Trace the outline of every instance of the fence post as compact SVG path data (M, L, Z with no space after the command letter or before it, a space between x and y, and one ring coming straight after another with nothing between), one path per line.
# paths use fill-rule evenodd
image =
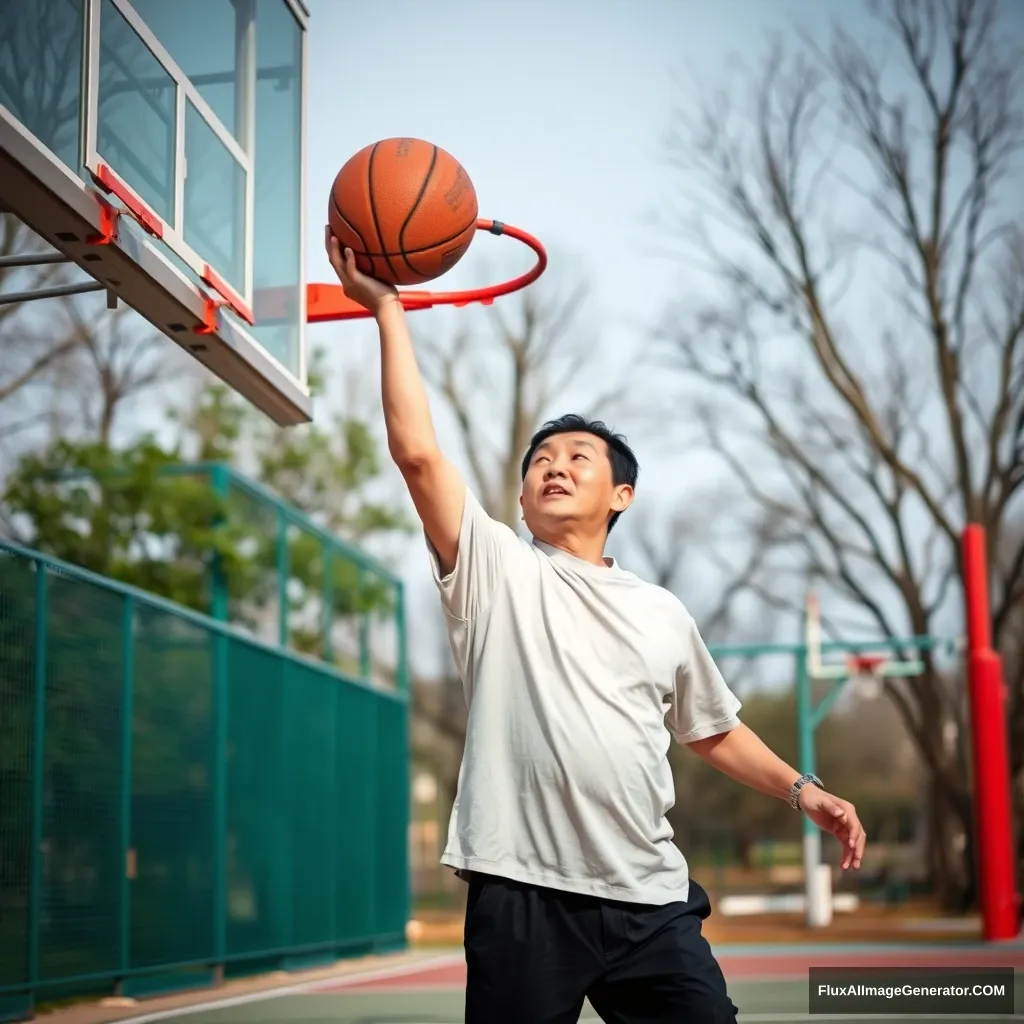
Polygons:
M214 669L213 674L214 754L213 772L214 790L214 887L214 958L218 984L222 982L227 953L227 861L228 793L227 766L229 699L229 638L226 633L218 631L213 638Z
M288 544L288 520L283 507L279 506L277 512L276 565L278 593L278 644L286 650L289 645L289 612L288 579L290 568Z
M121 837L120 924L120 964L122 981L128 974L131 964L131 886L136 870L131 843L132 829L133 751L134 689L134 646L135 598L125 594L122 615L122 658L123 668L122 691L122 744L121 803L120 813Z
M293 694L288 672L288 660L282 657L279 662L281 700L280 711L281 761L279 776L286 810L281 849L284 857L284 863L279 865L281 876L277 887L281 894L282 926L279 945L283 948L290 947L294 942L295 904L295 882L294 853L296 846L294 818L295 805L291 798L295 780L292 719Z
M357 600L359 608L360 621L358 634L360 673L360 677L369 683L372 669L370 646L370 611L362 607L364 600L365 569L359 565L357 572Z
M212 564L211 618L224 622L228 621L230 613L228 587L220 555L215 553ZM229 485L227 468L221 464L216 464L211 469L211 483L214 493L222 504L227 501ZM218 523L223 522L223 517L218 517Z
M48 610L48 573L44 564L37 560L35 564L35 616L34 701L32 775L31 875L29 899L28 944L28 980L30 987L30 999L34 999L40 971L40 940L43 875L42 849L43 833L44 772L45 768L44 746L45 742Z
M339 939L338 930L338 884L339 840L342 830L340 816L338 795L340 790L338 764L338 738L340 726L339 699L340 680L334 679L329 682L329 704L329 756L327 769L329 789L327 815L330 831L328 843L331 854L331 866L329 892L329 906L330 938L335 950Z
M404 586L403 582L396 582L396 601L395 616L397 636L397 674L398 690L406 694L409 689L408 654L407 633Z
M333 663L333 655L332 630L334 618L334 597L333 550L331 545L324 541L322 547L323 580L321 597L322 603L321 628L322 634L322 655L324 662Z
M397 636L397 655L398 667L397 680L399 692L408 696L410 686L404 585L400 580L396 585L396 599L395 616ZM405 749L403 753L403 782L404 806L403 824L404 834L409 834L412 815L411 752L411 700L407 700L404 707ZM408 860L408 844L406 844L404 861L405 871L404 915L407 920L411 916L413 904L413 889L411 865Z

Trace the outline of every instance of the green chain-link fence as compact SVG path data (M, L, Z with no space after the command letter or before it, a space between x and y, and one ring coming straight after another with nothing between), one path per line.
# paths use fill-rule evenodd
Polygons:
M396 688L380 688L323 662L274 648L223 623L0 540L0 1015L51 993L144 989L149 985L212 979L226 972L403 945L409 904L407 853L409 795L405 671L399 664ZM396 584L399 629L402 588Z

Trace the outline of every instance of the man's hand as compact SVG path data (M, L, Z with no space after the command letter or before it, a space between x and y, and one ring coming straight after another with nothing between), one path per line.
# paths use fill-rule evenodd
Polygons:
M361 273L358 269L353 251L348 248L342 250L339 241L333 236L329 224L325 229L325 242L329 260L341 283L346 296L361 305L376 316L384 304L396 298L398 293L394 286L377 280Z
M810 784L800 790L799 801L800 809L819 828L836 836L843 845L842 869L860 868L866 842L866 835L853 805Z

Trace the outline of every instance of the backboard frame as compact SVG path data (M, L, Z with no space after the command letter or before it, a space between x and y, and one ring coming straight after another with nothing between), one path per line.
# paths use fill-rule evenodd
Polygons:
M162 238L202 281L196 284L149 239L160 236L142 217L130 215L131 204L112 202L110 179L101 183L104 162L95 147L100 0L84 0L82 123L79 144L79 164L94 180L84 180L26 128L14 112L0 103L0 203L110 293L128 305L282 427L312 421L312 400L306 385L305 183L307 12L297 0L283 0L299 24L300 78L299 272L302 286L297 289L300 312L299 378L289 371L245 329L246 298L252 306L252 250L254 177L250 160L246 181L246 284L249 294L232 296L221 275L174 235L180 224L163 225ZM180 129L186 91L179 87L176 94L177 144L179 155L184 141ZM122 0L110 0L119 13L136 15ZM124 184L115 177L114 195L124 195ZM238 321L223 313L225 307L235 309ZM152 32L143 42L153 50ZM180 186L175 207L180 212Z
M162 240L200 277L205 276L204 268L210 265L185 241L184 228L186 141L186 106L190 102L245 174L244 209L244 260L242 288L232 287L242 301L231 305L251 311L253 304L253 255L255 186L253 162L245 147L225 128L209 105L156 36L131 5L130 0L108 0L154 56L175 84L175 189L172 222L161 218L164 226ZM109 158L98 150L99 78L102 4L97 0L85 0L85 32L88 57L85 63L85 109L82 121L82 143L85 167L96 180L102 167L115 176L117 183L116 193L120 198L126 190L137 205L146 206L145 202L114 169ZM254 97L247 96L246 132L254 131Z
M850 650L844 653L842 660L826 664L823 657L823 645L819 602L816 594L812 592L807 595L805 614L805 637L806 665L808 676L812 681L822 681L863 683L862 689L867 692L877 683L880 688L884 679L914 677L923 674L926 665L920 660L899 660L891 658L888 652Z

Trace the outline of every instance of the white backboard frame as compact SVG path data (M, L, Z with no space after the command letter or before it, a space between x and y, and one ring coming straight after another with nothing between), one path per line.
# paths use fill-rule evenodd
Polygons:
M816 593L810 592L807 597L805 619L805 639L808 676L811 680L840 682L860 679L864 693L873 692L876 682L880 688L884 679L913 677L923 674L925 667L921 660L897 661L885 653L876 655L884 660L871 666L868 672L857 670L857 656L852 653L844 654L842 660L826 664L822 652L823 643L819 602ZM864 679L868 674L871 678L870 683Z

